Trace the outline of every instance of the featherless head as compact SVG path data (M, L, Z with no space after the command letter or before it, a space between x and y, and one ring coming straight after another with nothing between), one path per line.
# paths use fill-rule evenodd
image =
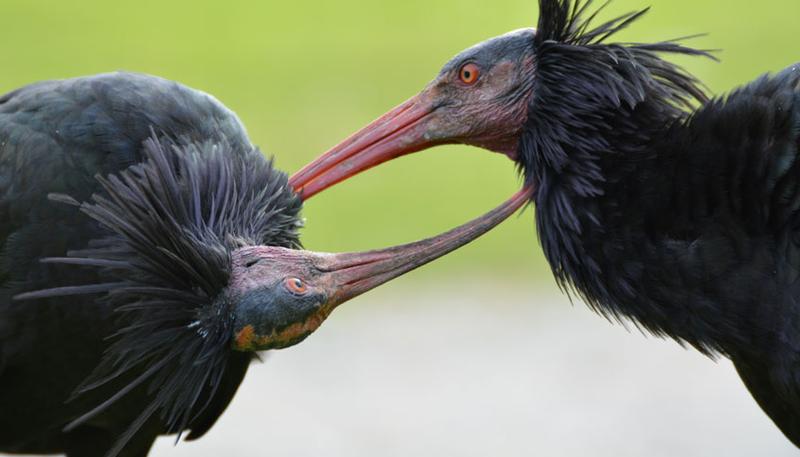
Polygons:
M539 163L563 168L573 148L613 148L613 139L604 139L605 134L613 136L618 123L635 111L659 125L683 116L683 109L706 99L701 84L687 72L662 58L663 54L708 55L705 51L695 50L673 41L645 44L609 43L614 35L642 17L647 10L627 14L595 25L597 15L609 2L595 9L591 0L539 0L540 14L538 28L523 29L484 41L460 53L445 65L437 77L420 93L344 141L290 178L291 184L305 199L364 170L397 157L441 144L458 143L473 145L504 154L516 161L532 182Z

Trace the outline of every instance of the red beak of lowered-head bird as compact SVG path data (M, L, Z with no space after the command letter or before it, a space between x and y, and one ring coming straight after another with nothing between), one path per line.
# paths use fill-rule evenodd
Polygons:
M697 79L667 59L671 56L710 56L674 41L638 44L613 43L614 34L639 20L647 10L627 14L597 25L591 0L541 0L538 28L518 30L480 43L455 56L421 92L329 151L289 179L292 186L306 198L359 172L389 160L441 144L462 143L504 154L515 161L533 191L538 236L557 283L583 298L595 310L614 319L629 319L656 335L669 337L707 353L730 357L755 400L794 444L800 446L800 125L800 64L759 78L722 97L710 101Z

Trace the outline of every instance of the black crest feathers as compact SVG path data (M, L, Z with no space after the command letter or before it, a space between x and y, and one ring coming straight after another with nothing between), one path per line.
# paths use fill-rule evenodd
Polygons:
M607 83L609 93L603 95L631 105L642 100L644 95L657 95L665 102L690 109L694 101L706 102L708 98L702 85L695 77L680 67L662 59L661 54L704 56L714 59L708 50L700 50L681 45L680 41L693 37L652 43L606 43L609 39L641 18L648 12L649 8L622 15L594 26L596 17L612 0L606 1L593 10L594 0L539 0L540 15L535 40L537 52L540 56L570 49L587 65L598 72L593 90L602 89L602 83ZM611 79L612 75L629 81L628 88ZM569 77L568 73L560 76Z
M702 84L691 74L679 66L663 59L662 54L704 56L713 58L709 52L684 46L676 40L653 43L608 43L607 40L643 16L647 10L629 13L594 26L593 21L609 1L592 11L593 0L540 0L540 19L534 41L536 57L536 82L529 109L528 134L521 144L522 163L530 180L534 163L547 165L559 171L565 166L571 151L590 154L625 151L615 150L613 135L632 139L641 136L640 124L658 129L683 117L697 103L705 103L708 99ZM635 110L636 116L630 119Z
M108 384L122 385L113 396L70 424L70 429L101 413L133 389L146 389L152 399L109 454L117 453L145 422L158 413L170 432L181 433L200 415L216 393L230 356L230 318L226 303L220 296L229 279L231 251L245 245L262 244L298 248L301 201L290 189L286 175L273 167L257 150L235 151L227 144L176 143L170 140L152 138L145 143L145 160L114 176L98 177L105 192L80 206L81 210L111 232L108 237L94 241L85 250L70 252L67 258L44 259L48 262L103 268L108 283L73 286L30 293L19 298L104 293L99 299L106 301L119 315L118 329L98 368L74 394L79 395Z

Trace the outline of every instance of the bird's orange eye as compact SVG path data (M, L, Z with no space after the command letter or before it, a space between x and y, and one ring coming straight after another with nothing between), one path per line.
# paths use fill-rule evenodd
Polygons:
M284 283L286 288L292 293L298 295L304 295L307 291L307 286L304 281L298 278L294 277L286 278Z
M480 73L480 69L476 64L472 63L467 63L461 67L459 73L459 77L461 81L465 84L470 85L474 84L478 79Z

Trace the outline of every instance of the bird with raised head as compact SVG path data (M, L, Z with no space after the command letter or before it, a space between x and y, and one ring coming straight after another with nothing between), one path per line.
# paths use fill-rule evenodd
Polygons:
M647 10L629 13L595 25L598 11L590 0L539 0L539 27L515 31L480 43L456 55L422 92L367 126L292 176L289 183L305 198L382 162L440 144L457 143L472 145L507 155L517 164L526 182L533 186L538 238L558 285L581 298L596 311L613 319L628 319L649 332L692 346L705 354L729 357L755 400L794 444L800 446L800 131L800 64L761 77L724 96L710 99L696 77L665 58L674 55L711 57L709 53L672 41L649 43L614 43L614 35L640 19Z
M337 305L458 248L486 232L527 203L530 194L525 189L489 214L441 235L414 243L374 251L332 254L302 251L299 240L301 199L288 185L288 179L250 143L235 115L207 95L172 82L143 75L115 74L44 83L23 88L0 99L0 410L0 451L18 453L66 453L68 457L115 456L145 456L158 435L189 433L187 439L195 439L207 432L230 403L257 351L296 345L319 327Z

